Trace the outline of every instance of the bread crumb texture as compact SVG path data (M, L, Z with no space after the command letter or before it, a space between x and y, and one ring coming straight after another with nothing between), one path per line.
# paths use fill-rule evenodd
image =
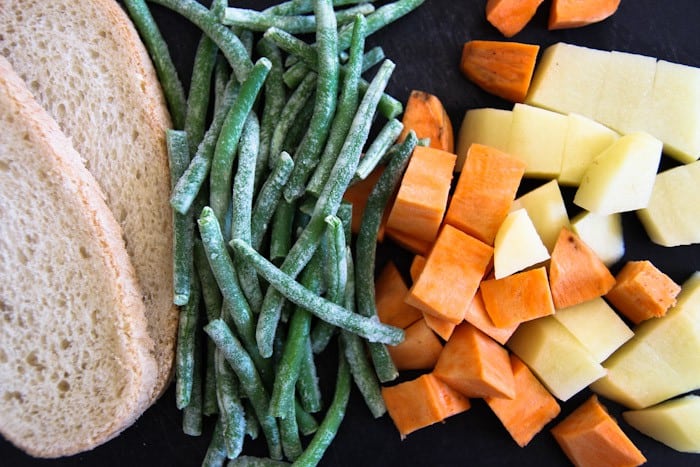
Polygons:
M149 332L156 342L155 350L159 368L159 385L153 398L160 394L170 380L177 323L177 310L172 304L172 220L168 202L170 186L164 136L164 131L170 124L163 98L152 65L131 23L116 2L101 0L82 2L60 0L48 2L33 1L5 2L0 9L0 51L12 64L36 98L70 139L87 167L104 191L107 203L121 227L125 244L140 283L147 312ZM23 253L17 252L17 261Z

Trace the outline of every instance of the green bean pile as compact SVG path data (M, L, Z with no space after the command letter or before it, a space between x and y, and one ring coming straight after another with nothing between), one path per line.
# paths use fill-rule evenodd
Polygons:
M228 7L227 0L213 0L209 9L194 0L151 0L187 18L203 32L195 57L189 92L185 93L165 43L144 0L123 1L151 53L175 126L166 135L171 170L174 235L174 303L181 308L175 364L175 405L183 411L183 432L196 437L202 434L205 417L211 417L214 431L202 465L317 465L337 431L346 410L352 380L375 418L386 412L379 385L398 376L386 347L403 341L403 330L380 323L376 316L373 279L377 234L382 215L418 141L412 131L401 144L394 144L401 131L402 104L384 92L395 67L379 46L365 52L365 37L418 7L424 0L399 0L377 7L367 0L290 0L261 11ZM353 206L342 200L347 187L364 178L380 163L387 165L369 198L358 236L354 242L350 230ZM339 349L334 399L324 408L315 357L335 341ZM252 439L262 435L268 447L268 459L242 455L246 435ZM373 120L386 119L373 141L369 141ZM378 64L374 77L367 82L361 75Z

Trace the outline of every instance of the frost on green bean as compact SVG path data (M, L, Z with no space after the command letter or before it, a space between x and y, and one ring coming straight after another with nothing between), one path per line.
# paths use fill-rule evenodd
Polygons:
M329 445L335 437L342 421L348 404L351 386L351 380L349 366L342 352L339 352L338 361L338 372L336 380L336 386L333 399L325 416L319 428L304 452L293 464L299 466L314 466L319 463Z
M195 0L150 0L176 12L188 19L210 37L216 44L230 63L237 80L240 84L246 80L253 67L249 54L240 40L230 29L220 23L218 18L205 7Z
M403 330L380 323L376 318L367 318L351 312L344 308L314 294L276 267L245 243L238 240L233 240L232 245L236 253L252 263L260 275L264 278L277 290L290 301L307 309L319 318L337 326L358 334L371 342L380 342L393 345L400 343L404 336Z
M222 313L228 313L234 321L237 332L251 357L265 377L270 373L270 362L263 359L257 349L255 339L255 333L253 315L240 287L235 267L224 242L220 227L210 207L205 207L198 221L202 243L204 247L213 273L221 291L224 301Z
M401 133L403 129L403 125L399 120L393 119L388 121L368 148L358 166L356 173L356 177L360 179L364 179L372 172Z
M401 145L397 154L390 162L378 180L367 201L356 243L356 288L358 312L363 316L376 317L375 289L374 284L374 270L376 254L377 236L386 205L399 183L410 156L416 145L417 139L412 130ZM370 342L370 350L379 381L386 382L396 378L398 373L386 348Z
M263 38L257 43L257 49L260 54L270 60L272 67L265 82L264 101L260 125L260 141L258 159L256 164L255 187L257 188L264 178L268 170L270 160L276 158L277 154L270 155L270 145L275 126L286 101L286 91L283 79L283 67L281 50L270 40Z
M239 147L238 164L233 183L232 216L232 237L251 243L251 228L254 191L255 171L259 147L259 134L260 130L258 120L254 112L250 112L242 131ZM237 270L242 290L252 310L257 313L262 303L262 292L255 270L237 263Z
M325 217L336 213L346 189L357 167L362 149L367 139L377 104L395 67L392 61L386 60L379 69L359 106L345 141L327 183L319 196L313 215L286 256L281 266L282 272L293 277L299 274L315 252L325 228ZM258 346L263 356L271 355L272 343L284 300L280 291L269 287L264 298L256 329Z
M202 337L200 333L195 332L193 379L189 404L183 410L182 427L185 434L192 436L200 436L202 433L203 419L203 364L202 351L201 347L202 343Z
M222 426L224 442L227 458L235 458L242 452L246 421L242 404L239 395L239 390L237 378L233 370L227 363L221 350L217 348L214 354L214 363L216 374L216 392L219 416L219 420Z
M217 141L211 165L210 182L210 205L220 223L222 223L231 200L233 164L234 158L242 131L248 116L264 83L265 79L271 68L271 64L269 60L263 57L258 60L247 78L242 84L236 100L230 109L224 121L219 138Z
M312 15L280 15L268 12L262 12L250 9L230 7L229 6L221 17L221 22L226 25L243 27L254 31L263 32L272 27L276 27L292 34L299 34L312 33L316 31L318 19ZM362 3L362 4L338 11L332 13L335 21L339 24L345 24L351 21L357 15L368 15L375 11L374 7L369 3ZM333 6L330 2L331 11Z
M124 3L134 24L138 30L144 43L150 54L165 96L175 128L180 130L184 127L187 104L184 90L171 57L167 44L162 36L145 0L125 0Z
M292 158L288 153L283 151L277 159L270 174L259 191L256 197L252 215L251 228L251 244L257 250L259 250L263 239L276 208L282 196L282 190L284 185L288 179L294 164Z
M358 86L362 65L362 53L364 49L366 22L363 17L357 17L354 24L354 32L349 63L346 68L340 97L336 114L333 119L329 136L319 161L307 186L306 191L318 196L325 184L346 137L359 102L359 91Z
M270 456L275 459L282 459L282 454L279 430L276 420L269 413L269 396L260 376L251 358L245 350L240 342L222 320L214 320L204 327L205 331L221 351L238 377L240 387L252 404L260 423L268 445Z
M320 1L315 4L315 26L317 45L318 74L313 113L307 130L294 156L295 164L292 173L283 193L286 200L290 201L299 197L303 194L306 181L310 173L317 163L320 154L326 141L336 108L339 73L339 65L337 55L337 24L332 4L328 1Z
M262 12L276 15L298 15L308 13L313 11L313 0L290 0L272 6L264 10ZM360 3L370 3L374 0L333 0L333 6L342 6Z
M191 213L182 214L173 211L173 287L174 291L173 300L175 305L185 305L189 300L191 275L193 275L193 264L192 255L194 232L194 221ZM176 181L180 178L188 166L190 157L187 134L183 131L177 130L166 130L166 143L169 160L171 184L171 189Z
M212 122L189 165L172 190L170 201L171 206L180 214L186 214L190 209L209 173L216 144L226 116L237 96L237 84L233 81L229 81L215 113Z
M314 93L317 79L317 73L311 72L306 75L302 81L292 94L277 117L277 123L272 134L269 150L270 157L269 162L271 167L277 157L283 149L283 144L289 130L297 119L299 114L304 106Z
M186 108L186 112L183 126L188 135L190 151L194 155L204 135L211 91L212 77L215 67L218 48L208 35L203 34L198 44L194 59ZM216 14L226 7L226 0L214 0L209 10Z
M199 281L194 277L191 283L190 301L180 309L177 339L175 361L176 388L175 392L176 398L176 405L178 409L183 409L190 403L194 376L195 346L195 338L199 316L200 294Z
M202 467L219 467L223 465L227 457L223 434L223 427L218 419L214 429L213 434L202 462Z

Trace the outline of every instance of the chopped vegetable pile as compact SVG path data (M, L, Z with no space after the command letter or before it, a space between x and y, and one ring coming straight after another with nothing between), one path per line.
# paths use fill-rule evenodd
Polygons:
M692 395L656 409L649 406L700 388L699 276L679 286L649 261L628 261L616 276L608 269L625 254L620 214L636 210L654 237L694 239L659 212L672 190L653 191L662 151L669 148L660 140L677 136L665 122L644 121L651 134L604 126L574 105L589 106L591 81L562 80L561 73L576 75L579 57L608 66L612 54L558 43L545 51L536 70L540 46L515 42L468 40L455 67L482 89L515 104L512 110L468 109L455 143L452 123L438 96L414 89L405 106L384 91L395 68L379 46L365 51L365 38L420 6L424 0L399 0L376 7L372 2L345 0L291 0L260 11L230 7L222 0L213 0L210 10L193 0L152 0L186 17L204 32L198 47L188 97L179 81L167 49L143 0L124 1L153 57L175 126L168 134L174 219L174 302L181 307L176 366L176 401L186 434L201 436L205 416L217 420L203 465L246 465L317 465L339 428L354 384L375 419L388 413L401 437L471 409L470 399L482 398L520 448L553 422L551 434L574 464L595 466L602 458L616 465L639 465L646 460L595 395L560 420L560 405L586 388L634 410L624 415L667 444L700 451L700 438L681 434L663 435L659 425L678 415L677 406L698 410ZM574 2L552 1L549 28L581 27L610 17L620 1ZM507 38L516 34L531 20L542 1L487 1L485 18ZM338 343L335 389L331 402L322 401L315 356ZM391 257L374 280L378 243L391 241L413 255L408 282ZM574 202L585 210L570 222L559 184L577 188ZM245 437L265 439L267 459L243 455ZM680 117L685 111L673 96L661 93L655 108ZM549 180L537 188L523 193L523 176ZM689 164L681 177L692 178L699 163L675 146ZM698 188L686 179L677 190L694 197ZM665 387L649 392L656 371L665 378ZM621 81L627 76L610 65L607 73ZM629 375L647 371L651 376L635 381ZM658 62L661 70L690 74ZM377 67L368 82L362 74Z

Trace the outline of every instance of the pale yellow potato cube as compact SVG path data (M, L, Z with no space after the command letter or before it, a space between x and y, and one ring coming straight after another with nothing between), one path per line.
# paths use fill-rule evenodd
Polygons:
M647 320L635 329L635 336L616 351L603 364L608 371L606 376L593 384L591 388L603 396L634 409L646 408L681 394L700 388L700 306L700 275L696 273L684 283L676 304L664 317Z
M607 215L600 215L586 211L582 211L571 222L571 226L573 230L585 244L590 247L603 262L607 266L611 266L623 257L625 252L625 247L621 215L618 213Z
M647 128L647 122L650 117L649 112L656 70L656 59L652 57L636 54L614 51L611 54L611 64L608 68L594 117L598 121L621 133L643 130Z
M554 318L566 327L586 348L597 362L603 362L618 348L635 335L631 330L613 309L601 298L594 299L571 307L555 311Z
M610 146L619 138L619 134L602 124L583 116L576 114L569 114L567 132L562 159L562 163L558 180L560 184L565 185L578 186L589 164L601 153Z
M649 202L661 157L662 142L645 132L635 132L623 136L591 162L584 175L574 198L574 203L587 210L602 215L637 210L646 207Z
M568 331L563 325L552 316L545 317L521 323L507 343L508 348L520 358L533 372L554 396L564 402L592 383L605 375L606 371L591 355L575 336Z
M594 117L598 102L609 67L612 61L610 52L563 43L558 43L549 47L544 51L536 69L526 98L525 103L564 113L578 113L590 118Z
M700 396L691 394L677 399L668 401L645 409L623 412L622 416L627 423L642 433L680 452L693 453L700 453Z
M494 242L494 275L497 280L547 260L550 256L525 209L519 209L509 213L499 229Z
M457 140L457 159L455 167L455 171L460 172L469 148L471 144L476 143L495 148L502 151L506 152L508 148L508 141L510 136L512 117L512 111L492 108L469 109L465 115L460 128Z
M696 161L700 155L700 69L693 67L658 60L657 64L651 105L649 109L649 119L644 129L664 142L664 151L669 155L684 163Z
M565 204L558 184L556 180L552 180L548 182L514 200L511 211L523 208L527 210L528 215L533 223L540 237L550 253L553 249L562 228L566 227L570 227L569 219Z
M700 243L700 188L700 161L681 166L659 173L656 177L652 192L647 206L637 213L647 233L653 242L667 247Z
M512 113L512 123L507 152L526 162L525 177L547 178L558 177L561 168L568 125L568 120L565 115L547 110L523 104L515 104Z

